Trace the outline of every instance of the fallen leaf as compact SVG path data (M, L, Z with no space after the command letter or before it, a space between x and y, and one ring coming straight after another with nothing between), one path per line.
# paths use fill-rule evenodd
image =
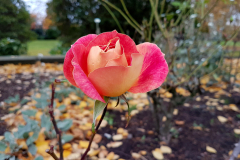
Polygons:
M131 154L134 159L138 159L137 160L141 158L141 155L137 153L134 152Z
M236 134L240 134L240 129L234 129L234 133Z
M217 153L216 149L213 148L209 146L206 146L206 151L208 151L210 153L215 153L213 154Z
M197 97L196 100L197 101L201 101L201 97Z
M152 151L152 153L155 159L156 158L158 160L163 160L164 158L164 157L161 150L158 148L156 148L156 149Z
M124 131L124 129L122 128L118 128L117 131L118 134L122 134Z
M172 149L170 147L166 146L161 146L160 149L161 150L163 154L171 154L172 153Z
M64 150L63 153L63 157L66 158L71 154L71 151L69 150Z
M84 141L80 140L79 143L79 147L82 148L87 148L89 143L89 141Z
M218 120L222 123L226 123L228 120L228 119L222 116L217 116Z
M173 114L174 115L178 115L178 109L174 109Z
M112 160L114 157L114 152L110 152L107 156L106 158L109 160Z
M144 156L145 155L147 154L147 151L143 150L139 152L140 154Z
M178 125L184 125L185 123L185 121L181 121L175 120L175 124Z
M122 145L124 143L122 142L111 142L107 144L107 147L110 148L116 148Z
M91 157L95 156L99 154L100 150L99 149L97 150L90 150L88 153L89 156Z
M114 141L118 141L123 139L123 135L121 134L116 134L118 135L114 135L113 138Z

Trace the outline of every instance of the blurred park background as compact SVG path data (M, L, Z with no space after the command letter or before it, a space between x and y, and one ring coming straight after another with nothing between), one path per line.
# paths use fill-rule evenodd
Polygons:
M240 159L240 37L240 0L0 0L0 142L0 160L48 160L52 159L45 151L50 145L54 145L55 153L59 154L58 142L48 111L48 107L51 97L51 89L50 85L56 78L65 79L63 73L63 64L64 56L70 47L79 37L94 33L98 34L103 32L116 30L120 33L128 34L137 44L145 42L154 43L160 47L169 65L169 73L167 79L161 87L151 92L140 94L127 93L125 97L129 99L131 119L129 126L125 128L128 111L127 105L121 101L119 106L115 107L118 99L112 98L109 103L108 111L100 129L94 140L88 159L99 160L113 160L117 159L134 160L152 160L156 159L177 160L229 160ZM78 159L87 147L92 134L91 129L92 125L94 101L83 94L81 90L66 82L57 86L54 101L54 109L58 127L63 133L62 140L64 151L64 159Z

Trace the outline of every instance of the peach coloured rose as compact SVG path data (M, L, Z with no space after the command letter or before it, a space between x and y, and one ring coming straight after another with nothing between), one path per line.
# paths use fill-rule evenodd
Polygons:
M90 34L79 39L73 44L67 53L65 59L63 69L65 76L71 84L81 89L85 94L91 98L104 102L103 96L114 97L120 96L127 91L134 93L143 93L158 88L164 81L168 73L168 66L164 57L164 55L156 45L152 43L143 43L136 46L134 42L128 35L121 34L116 31L106 32L98 35Z

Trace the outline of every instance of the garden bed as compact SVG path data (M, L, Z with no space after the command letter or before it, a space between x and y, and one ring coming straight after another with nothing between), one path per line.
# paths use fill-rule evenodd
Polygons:
M239 109L240 105L238 99L239 93L230 88L222 89L226 93L216 100L216 92L205 92L201 95L192 98L182 106L177 106L175 115L173 119L175 132L174 131L173 137L168 145L172 150L172 153L168 154L164 154L164 158L171 160L224 160L229 158L229 155L234 148L240 137L234 130L240 128L239 122L240 118ZM106 147L108 154L112 152L120 158L127 159L134 159L134 153L142 157L139 159L149 160L155 159L151 151L166 145L164 141L159 141L155 129L155 121L151 109L148 104L147 99L141 99L137 96L133 96L133 98L129 103L134 109L135 113L130 122L129 126L125 128L126 122L126 111L123 106L123 104L115 108L110 106L105 120L109 123L99 131L100 136L102 139L98 144L99 149L102 146ZM15 66L5 70L6 74L0 74L0 102L6 101L9 97L16 96L18 93L20 101L23 97L29 97L43 87L41 84L45 81L54 79L54 78L62 76L61 69L61 65L48 64L39 68L36 64L32 66L29 64L28 69L32 68L33 70L27 73ZM118 141L123 143L118 147L109 147L109 143L116 142L111 138L117 134L119 128L125 129L127 130L127 135ZM0 132L1 136L10 127L3 121L1 121ZM1 108L1 117L7 114L9 110ZM84 133L84 137L81 137L80 140L89 140L89 135ZM223 116L228 120L224 122L220 122L218 116ZM211 152L205 148L208 146L214 148L216 153ZM79 139L75 139L69 142L71 145L78 143ZM86 106L83 110L91 110L91 106ZM94 155L91 159L98 157L98 155ZM87 118L91 121L91 115ZM75 102L70 105L74 107ZM137 102L142 105L139 107ZM169 101L164 103L168 105ZM143 154L145 150L147 154ZM82 102L84 98L80 101ZM8 106L7 108L12 108Z

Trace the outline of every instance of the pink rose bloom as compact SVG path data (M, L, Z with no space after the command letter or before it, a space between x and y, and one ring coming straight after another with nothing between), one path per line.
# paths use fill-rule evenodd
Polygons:
M134 42L128 35L121 34L116 31L106 32L99 35L91 34L80 38L73 44L67 53L65 59L63 69L65 76L71 84L81 89L85 94L91 98L104 102L103 96L116 97L121 95L128 91L134 93L143 93L158 88L164 81L168 73L168 66L163 54L158 46L152 43L143 43L136 46Z

